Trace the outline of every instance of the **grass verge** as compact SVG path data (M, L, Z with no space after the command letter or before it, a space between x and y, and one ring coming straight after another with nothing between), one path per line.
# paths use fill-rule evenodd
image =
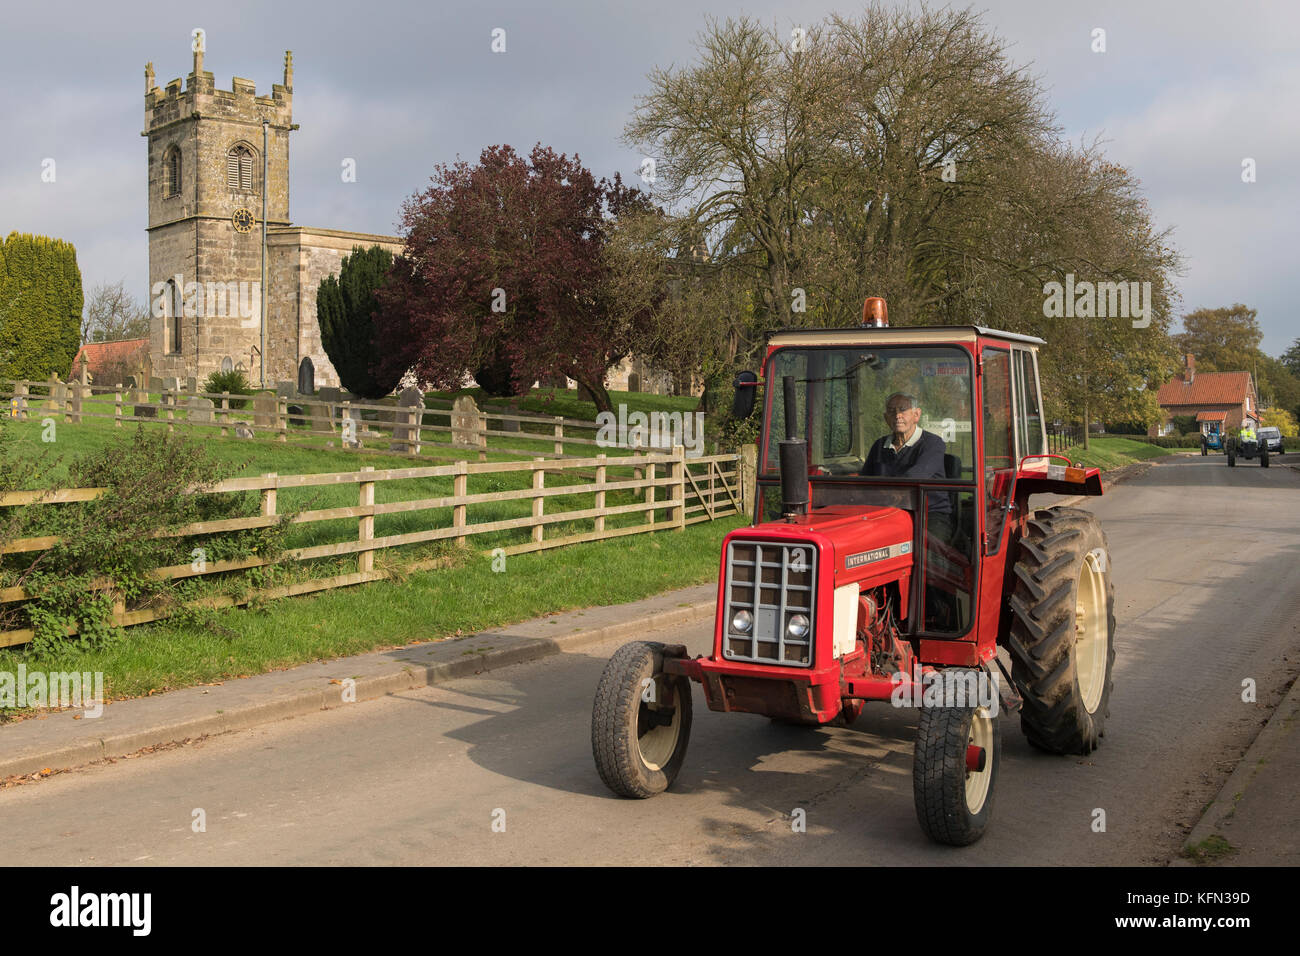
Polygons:
M1162 457L1178 453L1180 449L1162 448L1149 443L1121 437L1090 438L1090 447L1086 450L1080 445L1072 447L1063 452L1073 462L1089 467L1098 467L1104 471L1116 468L1139 461Z
M715 581L722 538L728 531L745 523L741 517L691 525L683 530L650 533L509 557L504 572L493 572L491 557L471 550L457 553L454 567L272 602L259 607L211 612L194 621L169 620L127 629L124 639L107 648L90 651L65 649L39 657L23 650L0 651L0 671L14 672L21 661L31 670L103 672L106 698L122 699L415 642L435 641L567 610L629 602L668 590Z

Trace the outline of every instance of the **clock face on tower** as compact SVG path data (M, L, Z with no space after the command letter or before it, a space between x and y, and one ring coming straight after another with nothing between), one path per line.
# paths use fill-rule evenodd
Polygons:
M244 233L250 232L256 220L251 210L246 207L241 207L232 214L232 222L234 227L237 232Z

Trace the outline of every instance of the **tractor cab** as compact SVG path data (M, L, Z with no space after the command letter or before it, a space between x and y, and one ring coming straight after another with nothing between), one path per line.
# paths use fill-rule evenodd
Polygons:
M1000 750L997 717L1001 709L1020 710L1024 732L1041 748L1060 753L1088 753L1098 744L1111 682L1113 598L1105 538L1092 515L1069 507L1030 512L1033 494L1100 495L1100 473L1047 453L1036 353L1042 339L980 327L888 327L883 300L868 298L859 329L782 330L770 336L761 376L744 372L737 380L736 417L763 409L753 524L730 532L723 541L712 653L689 659L684 647L635 642L619 650L605 671L593 711L593 747L600 776L618 794L645 798L668 787L680 767L691 722L690 682L700 682L709 710L761 714L781 723L811 726L852 724L869 701L925 700L917 733L915 806L923 828L938 842L961 844L977 840L987 823ZM934 677L969 690L932 701L924 693Z

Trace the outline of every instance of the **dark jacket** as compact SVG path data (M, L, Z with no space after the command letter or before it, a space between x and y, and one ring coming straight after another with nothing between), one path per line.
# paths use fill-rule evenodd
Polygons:
M919 439L912 445L896 453L892 445L892 435L886 435L875 442L869 452L861 474L865 476L900 477L924 479L942 479L946 477L944 458L947 444L936 434L922 430Z

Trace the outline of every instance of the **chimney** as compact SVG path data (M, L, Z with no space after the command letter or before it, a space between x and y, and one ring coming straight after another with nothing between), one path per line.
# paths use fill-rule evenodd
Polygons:
M1184 384L1189 385L1194 381L1195 368L1194 355L1188 352L1185 356L1184 380Z

